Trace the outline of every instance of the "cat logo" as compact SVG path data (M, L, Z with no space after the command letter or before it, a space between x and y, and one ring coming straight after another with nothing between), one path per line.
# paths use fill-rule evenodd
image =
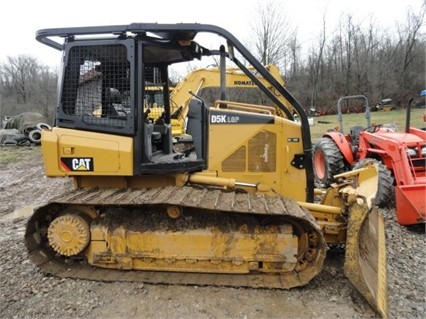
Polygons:
M64 170L69 171L94 171L94 167L93 158L82 158L78 157L80 158L61 158L61 166Z

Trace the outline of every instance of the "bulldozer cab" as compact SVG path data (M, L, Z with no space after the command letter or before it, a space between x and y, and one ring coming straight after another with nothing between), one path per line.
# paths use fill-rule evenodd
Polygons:
M206 153L207 109L202 102L193 107L198 116L190 121L200 121L192 133L197 141L196 152L186 153L182 156L174 152L170 120L170 110L168 66L173 63L192 59L199 56L199 47L192 43L187 46L181 46L170 41L166 44L146 36L135 39L75 40L66 44L64 52L64 72L61 85L60 103L57 112L57 125L61 127L121 135L134 137L134 172L173 171L181 170L183 160L187 171L206 169ZM150 115L153 109L158 109L158 105L162 107L163 113L155 122Z

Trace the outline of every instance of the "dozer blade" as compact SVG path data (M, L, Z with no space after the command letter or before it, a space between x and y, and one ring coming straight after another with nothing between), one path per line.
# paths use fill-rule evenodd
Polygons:
M388 314L387 295L387 270L384 219L375 206L372 206L371 193L374 197L375 192L371 192L372 185L377 185L377 176L371 175L371 171L367 169L358 176L359 187L357 191L358 195L364 194L367 196L360 196L356 202L350 207L346 244L346 250L344 270L346 276L369 303L383 318L387 318Z

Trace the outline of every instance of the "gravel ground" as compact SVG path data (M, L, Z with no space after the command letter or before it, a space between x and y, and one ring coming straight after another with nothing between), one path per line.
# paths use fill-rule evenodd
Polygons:
M306 286L290 290L240 289L221 287L154 285L139 283L113 283L66 279L61 279L43 274L28 260L23 241L28 205L40 205L72 185L68 179L52 179L44 177L40 151L36 148L0 148L0 246L2 250L0 257L0 317L7 318L205 318L379 318L343 275L343 250L333 249L328 252L323 271ZM425 229L423 225L408 228L400 226L394 221L395 209L381 210L385 217L388 261L389 318L426 318L425 293L426 271Z

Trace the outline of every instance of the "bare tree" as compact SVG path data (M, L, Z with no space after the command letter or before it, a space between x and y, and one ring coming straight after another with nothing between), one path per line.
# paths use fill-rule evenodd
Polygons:
M299 77L299 73L301 68L302 59L301 58L301 45L298 40L297 36L297 32L294 32L292 36L289 37L288 42L289 60L288 58L289 63L289 67L287 69L288 73L288 77L295 81L297 81Z
M0 64L0 89L2 108L2 115L15 115L23 112L32 111L41 113L49 118L52 118L55 103L57 74L52 72L48 66L44 66L39 63L36 58L28 55L20 55L16 57L7 57L7 62Z
M288 46L290 38L294 41L295 34L285 16L282 4L278 2L266 1L259 1L256 8L256 12L251 24L251 28L253 32L253 41L255 48L255 55L264 65L273 64L279 67L285 67L288 50Z
M307 85L305 82L304 71L304 62L301 50L302 50L302 46L297 37L297 32L294 32L292 36L289 38L288 45L288 58L286 59L287 63L286 62L287 67L282 71L285 75L285 84L287 88L291 91L293 95L298 96L302 96L306 93L306 89ZM303 104L305 104L305 101L299 100Z
M323 64L323 58L326 42L326 19L324 13L323 18L323 26L318 43L318 48L312 48L311 54L309 60L308 59L310 74L311 89L310 106L311 108L315 108L318 91L318 83L320 79L321 72L321 67Z
M20 55L16 58L10 57L7 58L8 63L1 64L1 76L4 87L4 94L6 97L11 95L15 96L17 104L26 104L31 95L31 87L36 74L38 65L36 59L32 57L24 55Z
M426 1L424 1L421 10L417 14L410 10L407 14L407 25L398 25L398 34L399 38L396 50L397 64L398 68L395 68L399 86L398 92L399 98L399 103L407 101L412 94L411 90L415 87L419 90L419 84L424 86L424 73L420 83L419 83L417 75L420 67L424 71L425 65L425 41L424 34L421 34L421 27L425 26Z
M33 98L34 108L40 111L40 113L49 119L53 119L54 115L53 113L56 100L56 88L57 78L56 73L51 73L49 66L40 66L38 72L37 81L34 82L33 89Z

